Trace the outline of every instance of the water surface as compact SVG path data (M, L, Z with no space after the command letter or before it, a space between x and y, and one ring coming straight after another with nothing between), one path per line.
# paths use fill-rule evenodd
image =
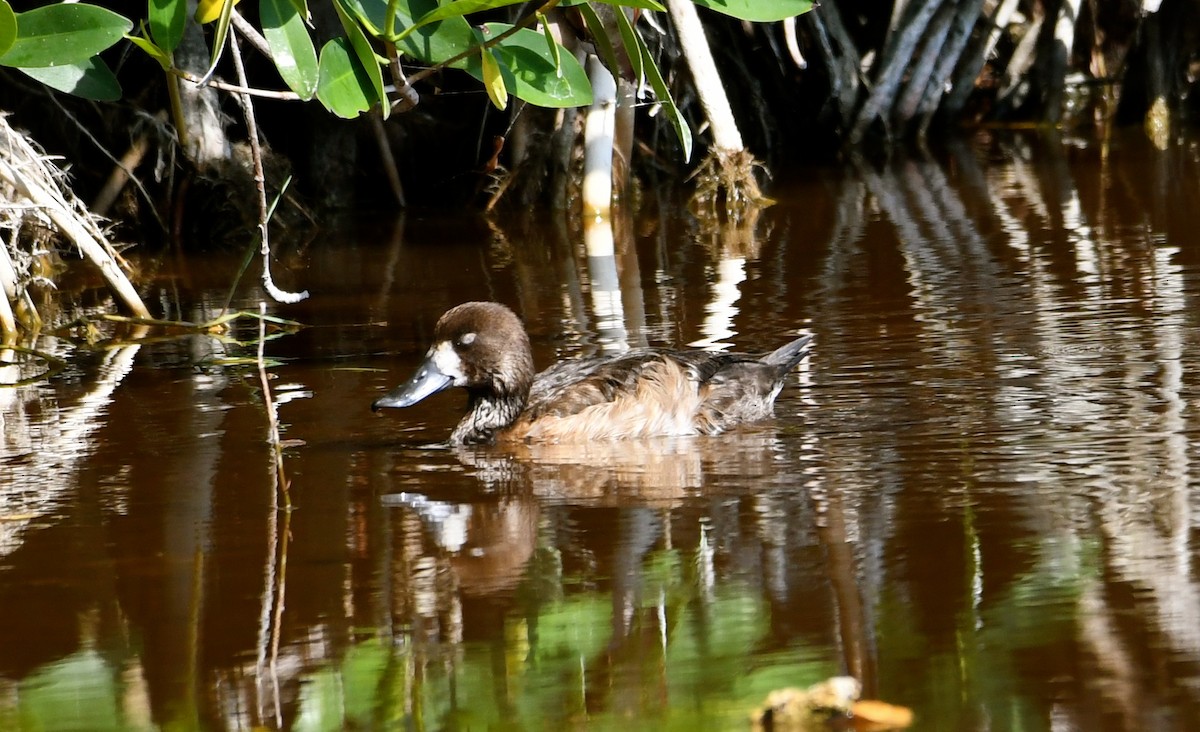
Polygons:
M850 673L869 695L914 708L918 729L1186 730L1200 717L1200 584L1195 570L1200 329L1200 177L1194 140L1157 152L1133 135L1108 141L1003 139L875 164L854 160L775 190L779 203L743 226L705 227L681 210L647 204L647 215L616 222L616 257L589 257L577 226L548 215L488 222L461 216L354 216L307 245L281 248L275 278L314 297L271 312L309 326L265 343L293 510L281 511L255 354L256 323L240 320L225 337L106 326L90 348L74 331L35 344L68 362L55 378L0 392L0 727L20 729L273 728L316 729L747 729L747 714L771 690ZM769 350L801 331L815 334L816 348L779 397L776 418L726 436L504 451L446 446L464 397L444 393L410 409L371 415L370 401L408 376L422 356L439 313L468 298L509 303L529 325L536 363L647 344ZM220 312L239 255L143 256L152 279L147 300L170 317L202 322ZM262 296L251 281L237 289L233 306L254 310ZM7 381L40 367L13 354Z

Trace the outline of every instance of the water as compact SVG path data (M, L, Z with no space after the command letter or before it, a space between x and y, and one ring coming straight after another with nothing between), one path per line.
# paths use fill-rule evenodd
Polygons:
M588 258L580 232L550 220L485 222L461 216L358 217L308 244L281 248L276 281L314 294L312 300L272 311L309 326L266 343L293 511L279 509L250 319L224 337L101 325L101 345L46 336L36 346L67 361L56 377L0 392L0 728L11 729L279 728L310 729L740 729L769 690L849 673L863 680L866 695L913 708L919 729L1188 730L1200 719L1200 583L1197 576L1197 424L1200 270L1196 140L1157 153L1134 134L1107 142L1007 139L953 146L945 155L814 171L774 192L780 202L746 227L709 232L679 211L618 223L615 259ZM503 450L452 449L443 442L463 409L462 395L442 394L410 409L372 415L368 404L415 368L441 311L468 298L506 301L527 321L538 362L650 343L767 351L799 331L815 333L816 349L779 398L776 419L721 437ZM202 323L221 309L237 255L144 257L152 309ZM39 361L15 355L5 380L37 374ZM238 290L234 306L254 310L261 296L250 282Z

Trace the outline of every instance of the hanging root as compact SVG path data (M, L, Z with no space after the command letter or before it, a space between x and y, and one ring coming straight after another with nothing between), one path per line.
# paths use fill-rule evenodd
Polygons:
M713 149L693 174L697 184L690 200L690 207L694 214L703 219L739 221L749 217L763 207L768 206L774 202L762 193L756 178L756 170L764 169L762 165L746 150L726 151Z

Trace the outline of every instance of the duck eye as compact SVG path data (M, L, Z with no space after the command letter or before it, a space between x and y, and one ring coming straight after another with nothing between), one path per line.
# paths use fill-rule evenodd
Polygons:
M456 345L459 347L466 347L471 345L476 339L476 333L472 332L465 333L457 339Z

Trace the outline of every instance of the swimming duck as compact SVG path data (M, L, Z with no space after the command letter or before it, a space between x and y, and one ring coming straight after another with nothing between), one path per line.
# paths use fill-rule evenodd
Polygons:
M465 388L469 394L468 412L449 437L452 444L490 444L507 441L570 442L721 433L738 425L769 416L787 374L808 354L811 336L800 337L766 355L649 348L559 362L535 374L528 335L515 312L496 302L468 302L448 310L435 325L434 342L414 375L405 383L372 403L372 409L409 406L452 386Z

